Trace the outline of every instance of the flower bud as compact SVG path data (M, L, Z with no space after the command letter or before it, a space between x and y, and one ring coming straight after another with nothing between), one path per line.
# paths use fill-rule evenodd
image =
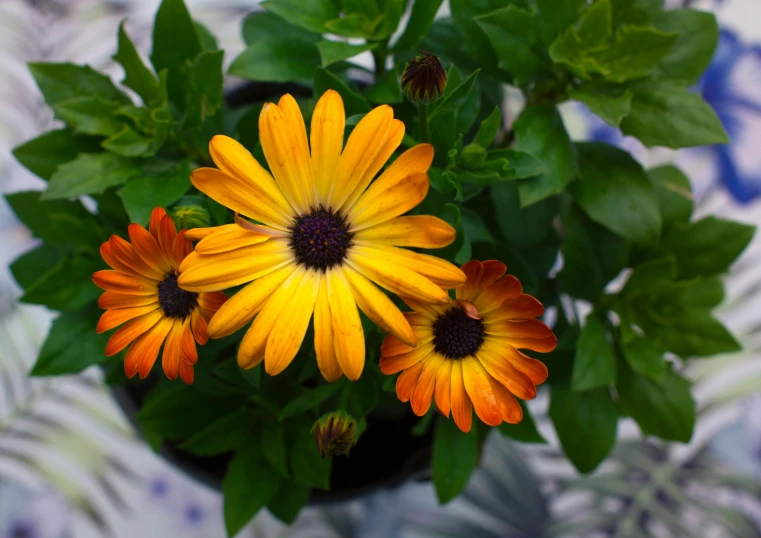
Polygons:
M460 156L463 167L467 170L478 170L482 168L486 159L486 150L478 144L470 144L464 148Z
M312 429L314 436L315 443L323 459L327 457L331 457L335 455L348 455L351 449L355 444L357 440L357 429L356 420L348 414L342 411L336 411L324 415L316 421Z
M209 213L202 207L195 205L189 205L187 206L181 206L174 208L171 212L176 224L179 229L201 228L209 226Z
M444 92L447 82L447 75L439 59L435 55L421 50L422 55L408 62L402 74L402 88L404 93L412 102L425 104L437 100Z

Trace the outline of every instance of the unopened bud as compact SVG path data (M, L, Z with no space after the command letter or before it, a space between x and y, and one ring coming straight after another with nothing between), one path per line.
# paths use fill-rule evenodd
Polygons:
M324 415L316 421L312 429L314 436L315 443L323 459L327 457L331 457L335 455L348 455L351 449L355 444L357 440L357 427L356 420L348 414L342 411L336 411Z
M478 170L482 168L486 159L486 150L478 144L470 144L463 149L460 157L463 167L467 170Z
M422 55L408 62L402 74L402 89L407 98L416 103L426 104L436 100L444 93L447 82L447 75L438 57L430 53L420 50Z
M171 212L177 227L181 229L201 228L209 226L209 213L202 207L194 205L189 205L187 206L181 206L174 208Z

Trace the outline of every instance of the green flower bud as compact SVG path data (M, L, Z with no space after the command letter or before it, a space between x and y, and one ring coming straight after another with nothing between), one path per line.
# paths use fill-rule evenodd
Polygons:
M470 144L464 148L460 156L463 167L467 170L478 170L482 168L486 159L486 150L478 144Z
M422 55L408 62L403 72L401 81L404 94L413 102L426 104L434 101L441 97L445 90L447 82L447 75L438 57L430 53L420 50Z
M348 414L343 411L336 411L324 415L316 421L312 429L316 446L323 459L327 457L331 457L335 455L344 455L348 456L351 449L356 443L357 439L357 427L356 420Z
M190 205L186 206L175 207L171 212L178 229L187 229L204 227L208 227L210 222L209 213L202 207L195 205Z

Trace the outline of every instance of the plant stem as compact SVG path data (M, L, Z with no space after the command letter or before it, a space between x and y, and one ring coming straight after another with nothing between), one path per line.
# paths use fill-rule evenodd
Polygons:
M386 72L386 66L387 48L386 50L387 41L378 44L376 48L372 52L374 61L375 73L375 80L377 83L380 79Z
M419 134L420 142L428 142L429 140L428 126L427 113L427 104L421 102L418 107L419 127Z

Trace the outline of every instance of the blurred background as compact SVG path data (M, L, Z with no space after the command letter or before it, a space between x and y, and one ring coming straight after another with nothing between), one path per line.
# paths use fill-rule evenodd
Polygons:
M495 435L488 441L482 463L463 496L440 509L430 483L415 483L342 504L308 508L291 528L285 528L267 513L262 513L241 536L349 537L444 536L454 537L537 538L542 536L635 538L648 536L753 538L761 533L761 236L757 237L727 277L727 296L720 315L745 347L741 353L694 362L687 371L694 380L700 415L693 440L686 446L643 441L634 423L619 428L620 441L614 455L591 476L579 478L559 452L542 395L529 405L548 444L517 444ZM0 197L0 538L117 537L224 537L220 495L171 468L141 441L112 399L99 371L93 368L77 376L50 379L26 377L52 320L46 308L17 304L19 291L7 267L13 259L36 244ZM723 33L712 65L697 89L717 111L732 140L732 145L679 151L647 149L603 124L572 102L563 111L567 127L577 139L599 139L624 146L648 167L673 161L693 180L697 217L711 213L761 225L761 1L757 0L667 1L673 8L686 5L716 13ZM118 78L122 74L111 57L116 48L116 31L121 19L143 54L150 48L150 27L159 0L0 0L0 189L4 193L40 187L42 183L12 158L11 148L53 127L54 121L24 64L36 60L85 62ZM256 5L256 0L186 0L194 16L217 36L228 62L241 51L240 22ZM446 16L446 1L439 15Z

